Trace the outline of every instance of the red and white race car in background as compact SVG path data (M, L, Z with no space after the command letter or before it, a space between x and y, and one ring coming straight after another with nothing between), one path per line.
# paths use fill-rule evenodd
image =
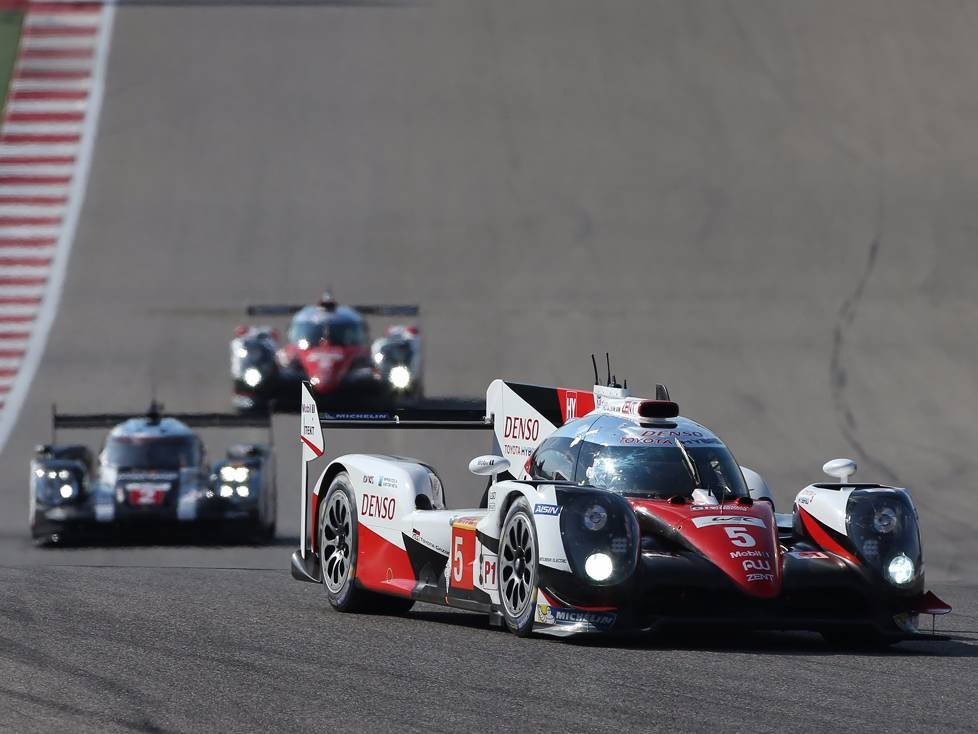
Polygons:
M265 410L273 403L280 409L295 409L299 383L306 381L320 400L335 403L354 400L362 404L365 399L379 399L389 404L406 399L417 399L423 396L423 366L420 331L416 324L388 326L384 336L371 342L366 316L389 317L418 317L421 309L415 305L339 305L327 291L315 305L253 305L246 308L249 316L292 316L285 340L277 329L269 326L238 326L230 345L230 369L234 389L233 406L242 411Z
M741 627L814 630L837 642L887 643L918 637L918 615L945 613L951 609L926 589L916 509L906 489L850 480L855 463L838 459L823 467L836 481L812 484L799 491L790 513L778 514L762 476L738 465L727 446L705 426L681 416L662 385L654 399L637 398L616 384L597 385L591 390L565 390L495 380L488 388L485 411L396 411L391 413L323 416L307 386L303 388L302 431L304 462L324 455L323 428L491 430L494 453L472 459L470 471L490 479L483 501L476 509L448 509L444 489L435 470L422 460L356 453L332 458L307 495L304 463L300 549L291 558L295 578L322 584L328 602L337 610L379 609L399 613L422 601L485 613L517 634L654 630L670 625L735 624Z

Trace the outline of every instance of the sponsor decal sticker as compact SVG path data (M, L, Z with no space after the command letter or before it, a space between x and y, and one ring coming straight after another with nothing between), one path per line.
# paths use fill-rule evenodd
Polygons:
M391 488L396 489L398 486L398 481L395 479L390 477L380 476L377 481L377 485L382 488Z
M746 516L715 515L717 516L711 516L693 517L692 520L695 527L699 528L717 525L749 525L763 528L767 528L764 519Z
M526 441L538 441L540 430L540 419L506 416L504 426L504 438Z
M368 493L363 495L360 510L360 515L368 517L375 517L379 519L389 520L394 518L396 506L396 499L392 497L383 497Z
M751 573L747 575L746 580L749 582L774 582L774 575L769 573Z
M741 551L735 551L730 553L730 559L751 558L770 558L770 553L766 551L748 550Z
M829 560L831 556L821 551L792 551L788 555L803 559L814 559Z
M561 506L553 504L537 503L534 507L534 514L554 516L560 514Z
M548 604L537 604L537 620L543 623L558 625L575 625L586 624L601 630L610 629L615 623L617 615L610 612L595 612L566 608L554 607Z

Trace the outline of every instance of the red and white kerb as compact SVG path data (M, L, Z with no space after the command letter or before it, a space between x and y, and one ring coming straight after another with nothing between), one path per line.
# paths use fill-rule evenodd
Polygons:
M5 103L0 138L0 412L0 444L6 437L11 419L6 416L10 402L21 402L27 386L17 390L19 400L10 399L23 370L28 384L33 372L32 360L36 367L57 301L83 190L97 111L102 60L99 46L107 44L110 9L99 3L31 2L27 0L0 0L0 8L25 10L22 33ZM37 331L43 332L31 352L32 339Z

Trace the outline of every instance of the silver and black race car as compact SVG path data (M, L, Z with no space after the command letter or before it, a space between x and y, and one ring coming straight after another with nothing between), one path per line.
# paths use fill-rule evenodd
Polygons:
M162 407L154 401L145 415L115 414L52 414L52 443L38 446L30 466L30 526L33 539L40 544L53 544L133 534L135 538L149 530L180 531L181 538L201 530L217 531L221 537L266 541L274 536L276 517L276 491L274 453L271 444L245 443L233 445L222 460L208 465L204 445L192 428L262 428L272 430L268 415L242 416L217 413L163 414ZM111 429L96 457L87 445L57 443L57 429Z

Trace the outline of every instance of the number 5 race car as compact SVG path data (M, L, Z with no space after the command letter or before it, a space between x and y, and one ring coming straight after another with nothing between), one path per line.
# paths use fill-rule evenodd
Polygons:
M275 532L276 494L274 455L270 444L238 444L231 447L225 458L208 467L202 441L190 427L227 428L264 428L272 434L269 416L242 416L214 413L162 415L162 407L154 401L145 415L133 417L127 414L53 415L52 433L60 429L111 429L96 460L86 445L53 443L37 447L30 474L30 521L32 537L42 545L135 531L142 534L151 529L229 531L242 538L269 540Z
M655 399L636 398L610 380L588 392L495 381L488 387L485 412L400 410L386 415L322 416L310 392L303 387L301 433L304 463L324 454L323 428L491 430L495 453L473 459L469 470L490 480L480 508L448 510L442 483L430 465L413 459L361 454L340 456L328 463L307 499L304 472L300 548L291 558L294 578L322 584L329 604L343 612L365 609L405 612L418 600L484 613L518 635L655 630L671 625L728 624L753 628L812 630L840 643L888 643L918 637L918 615L947 613L951 609L925 588L916 509L906 489L849 480L856 466L846 459L827 463L825 469L837 482L812 484L799 492L791 512L777 515L766 483L756 472L739 466L725 444L706 427L681 416L662 385Z

